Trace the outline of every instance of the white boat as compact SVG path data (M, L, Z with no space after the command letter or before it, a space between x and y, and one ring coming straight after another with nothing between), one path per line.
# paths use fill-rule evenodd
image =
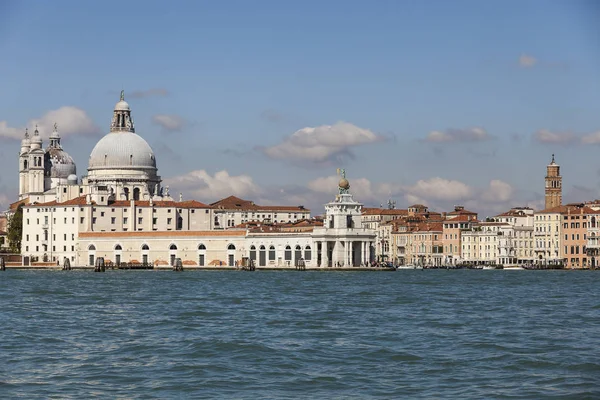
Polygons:
M406 264L408 265L401 265L396 268L398 269L414 269L418 268L416 266L411 264Z

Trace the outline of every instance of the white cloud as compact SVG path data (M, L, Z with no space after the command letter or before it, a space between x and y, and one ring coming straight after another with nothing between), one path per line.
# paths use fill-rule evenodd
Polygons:
M59 132L62 137L79 135L88 136L100 134L101 131L94 123L84 110L73 106L64 106L56 110L52 110L48 112L41 117L29 120L26 125L29 129L31 135L37 124L41 136L47 138L51 133L53 129L54 123L57 123ZM25 127L19 128L9 127L6 121L0 121L0 138L14 139L19 140L23 138Z
M419 180L414 185L402 187L406 197L410 196L414 199L426 199L436 201L454 201L463 200L471 196L473 192L472 188L462 182L454 180L449 180L439 177L435 177L424 180ZM411 200L413 202L417 201Z
M324 125L316 127L306 127L295 132L291 135L285 138L283 142L274 146L263 148L262 150L269 158L278 159L324 163L353 156L351 148L362 145L372 143L383 140L383 138L370 131L345 122L339 122L333 125Z
M596 131L596 132L591 133L582 137L580 141L584 144L600 144L600 131Z
M511 185L507 183L500 180L491 180L488 188L481 194L481 199L486 202L502 203L507 202L512 199L513 194L514 190Z
M183 175L178 176L165 179L165 184L171 186L171 194L182 192L185 198L193 198L203 202L212 202L231 195L246 199L251 199L260 195L261 190L251 177L247 175L232 176L225 170L217 172L212 176L204 170L195 170Z
M522 54L519 58L519 66L525 68L530 68L536 65L538 61L535 57L526 54Z
M449 142L477 142L491 139L491 135L484 129L479 127L472 127L474 128L462 129L448 129L444 131L433 131L429 133L425 139L426 142L438 143Z
M24 128L22 129L17 128L9 127L6 121L0 121L0 138L13 139L14 139L18 140L23 138L24 134Z
M539 143L552 144L571 144L578 141L578 136L571 132L553 132L543 129L538 131L533 134L533 139Z
M167 131L180 131L188 124L181 116L175 115L157 114L152 117L152 121L156 124L160 126Z

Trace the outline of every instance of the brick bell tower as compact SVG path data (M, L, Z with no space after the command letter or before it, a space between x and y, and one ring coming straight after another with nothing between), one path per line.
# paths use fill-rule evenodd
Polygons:
M560 166L555 163L554 154L552 154L552 159L551 163L547 167L547 174L545 178L545 208L547 209L562 205L562 178L560 175Z

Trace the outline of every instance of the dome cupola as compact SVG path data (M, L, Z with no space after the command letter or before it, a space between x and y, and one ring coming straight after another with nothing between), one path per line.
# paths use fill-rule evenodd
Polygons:
M46 151L49 156L51 166L50 173L51 178L67 179L71 175L76 175L76 165L72 157L65 151L63 149L60 142L61 138L58 132L58 127L55 122L53 131L49 138L50 142Z

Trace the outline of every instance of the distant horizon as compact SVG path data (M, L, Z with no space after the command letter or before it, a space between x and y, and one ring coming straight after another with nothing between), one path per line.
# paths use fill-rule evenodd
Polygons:
M8 61L0 65L0 73L6 78L0 105L0 210L18 199L18 153L24 129L39 125L45 145L56 121L64 149L77 161L79 177L86 175L88 157L97 141L108 132L112 109L123 89L139 133L153 148L163 183L174 195L209 203L231 195L266 205L303 205L318 216L337 191L336 167L346 168L355 199L370 208L395 200L398 208L418 203L440 212L459 204L485 218L518 207L544 208L544 175L554 152L563 177L563 204L600 199L600 164L595 157L600 140L600 25L600 4L592 1L550 2L541 0L477 2L473 0L408 2L383 1L373 4L355 1L285 3L273 1L180 2L178 7L154 1L120 3L118 14L111 3L83 3L70 0L51 2L5 2L0 5L0 48Z

